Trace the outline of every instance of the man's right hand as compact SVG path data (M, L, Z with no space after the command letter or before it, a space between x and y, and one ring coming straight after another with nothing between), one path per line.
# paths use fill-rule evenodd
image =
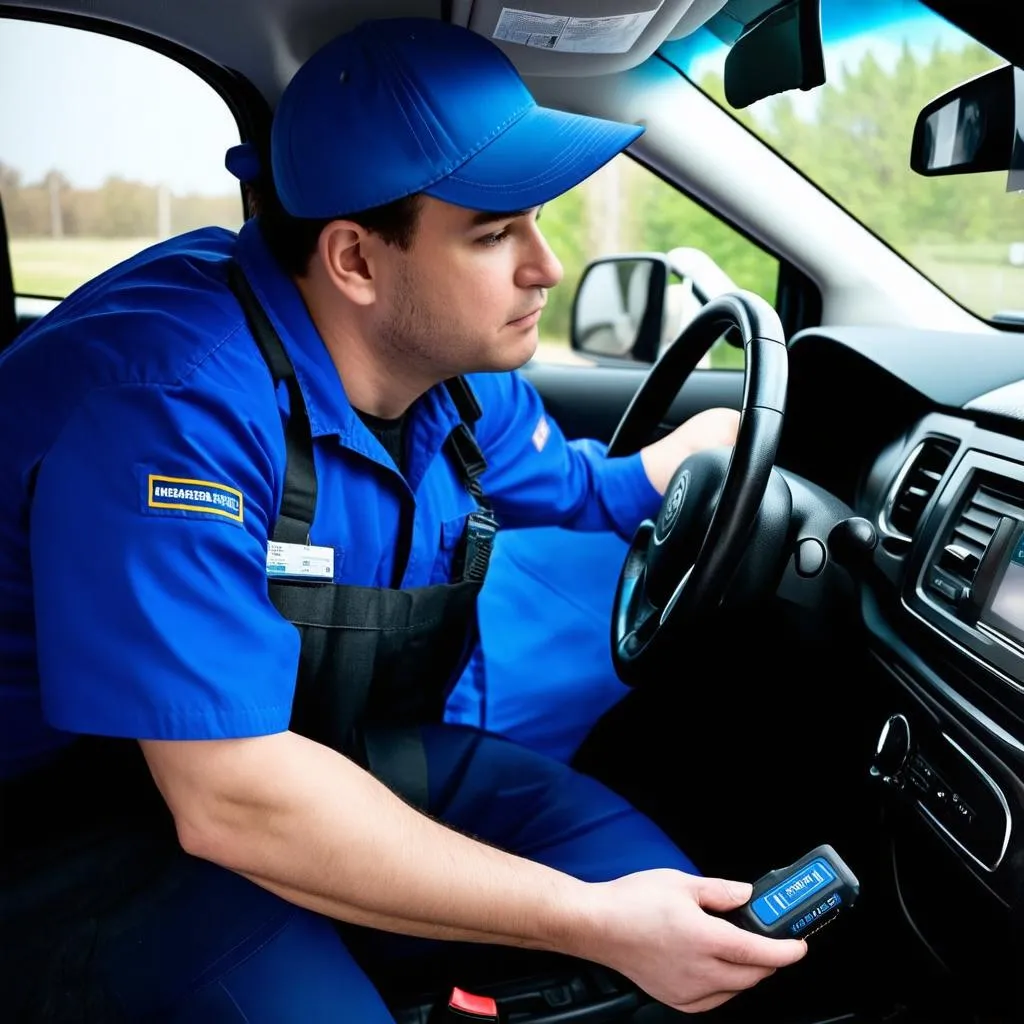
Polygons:
M173 814L185 851L235 871L296 904L332 918L407 935L518 946L559 952L601 963L625 975L660 1002L688 1013L712 1008L805 954L804 941L770 939L744 931L713 914L736 908L750 897L750 884L695 876L667 868L643 871L608 882L585 882L545 866L501 851L452 830L411 808L365 771L341 755L291 732L247 739L141 742L155 779Z
M602 963L624 975L657 1000L678 1011L697 1012L712 1009L771 975L775 970L801 960L808 950L803 940L765 938L740 928L709 912L724 912L741 906L751 897L750 883L689 875L675 870L649 870L592 886L594 927L587 929L577 955Z

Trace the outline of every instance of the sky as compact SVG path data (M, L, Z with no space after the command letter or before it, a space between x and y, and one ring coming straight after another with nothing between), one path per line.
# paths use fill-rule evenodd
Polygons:
M222 166L225 149L238 142L238 130L222 99L193 73L161 55L125 41L52 25L0 18L0 161L21 171L23 182L34 182L56 167L78 188L98 187L111 174L150 184L166 184L175 193L237 194L237 183Z
M0 161L21 171L23 182L35 182L55 168L79 188L97 187L113 174L152 185L166 184L177 196L193 192L209 195L236 193L237 184L223 167L223 152L238 141L237 128L221 99L194 74L162 56L125 41L52 25L0 18ZM826 0L825 10L855 10L859 18L900 7L908 18L868 37L852 38L826 46L827 73L834 77L842 65L855 66L869 46L882 64L896 59L904 38L925 50L938 40L951 47L962 45L964 35L911 0ZM722 50L718 53L695 57L692 68L698 80L704 67L721 68ZM791 93L798 110L814 107L815 93ZM847 32L848 26L832 25L823 17L824 34ZM924 10L926 18L912 18Z

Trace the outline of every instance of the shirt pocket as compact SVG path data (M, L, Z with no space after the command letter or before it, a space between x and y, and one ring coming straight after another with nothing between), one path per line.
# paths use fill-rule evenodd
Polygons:
M431 585L451 582L451 576L453 561L460 544L469 512L467 511L455 517L442 521L441 525L439 549L435 561L430 581Z

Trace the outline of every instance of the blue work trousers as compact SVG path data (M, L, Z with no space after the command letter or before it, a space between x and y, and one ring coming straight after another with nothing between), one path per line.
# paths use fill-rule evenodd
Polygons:
M89 999L105 1008L99 1016L76 1012L76 993L61 976L53 978L54 1019L152 1021L194 1024L210 1022L380 1024L394 1020L364 969L363 947L344 942L345 929L331 920L292 905L230 871L182 854L161 882L89 926L86 957ZM604 786L558 762L497 737L452 725L425 728L431 815L487 842L588 881L607 880L646 868L674 868L697 874L695 867L657 826ZM373 942L384 948L393 944L398 971L403 959L442 944L370 931Z

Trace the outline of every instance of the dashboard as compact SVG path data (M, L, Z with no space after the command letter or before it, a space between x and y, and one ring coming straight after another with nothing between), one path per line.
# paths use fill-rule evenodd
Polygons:
M862 907L881 907L882 927L892 927L900 977L952 979L975 999L993 1004L997 1021L1021 1019L1020 966L1024 961L1024 332L969 334L877 327L815 327L790 338L786 414L776 462L795 494L819 494L821 506L870 521L878 543L853 565L828 548L833 571L802 572L795 546L774 606L782 618L762 617L763 643L785 667L786 700L800 702L815 694L817 719L811 735L759 767L763 783L800 784L806 805L813 790L819 810L814 816L794 814L788 827L809 845L834 840L856 857L856 871L866 879ZM581 400L579 368L537 363L528 369L548 408L570 436L609 438L634 394L644 367L606 366L586 379L586 401ZM669 409L664 430L702 409L741 401L739 375L711 370L691 375ZM735 744L761 750L763 717L777 714L778 695L744 690L747 713L730 726ZM739 845L755 821L767 831L778 826L774 811L747 805ZM723 667L742 655L721 650ZM818 536L832 544L828 525ZM879 933L870 926L872 953ZM902 966L914 956L917 970Z
M856 682L866 713L875 714L880 729L869 771L880 787L893 888L910 928L935 962L997 990L1018 984L1024 917L1024 335L961 335L883 329L818 329L792 338L790 396L780 462L837 494L875 527L879 543L857 575L868 665Z

